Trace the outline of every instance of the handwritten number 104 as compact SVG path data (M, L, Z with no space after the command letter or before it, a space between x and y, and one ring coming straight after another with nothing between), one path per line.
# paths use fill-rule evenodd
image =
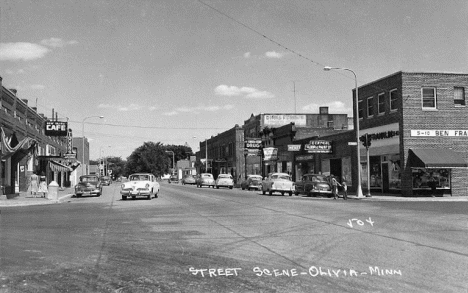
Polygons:
M363 226L365 223L362 221L358 219L350 219L347 224L349 226L352 228L353 228L353 221L357 223L359 226ZM375 221L372 221L370 217L364 221L368 223L372 226L373 226L374 222Z

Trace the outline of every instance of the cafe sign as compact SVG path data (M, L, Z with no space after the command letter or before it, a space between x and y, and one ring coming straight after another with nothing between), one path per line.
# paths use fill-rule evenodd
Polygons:
M304 149L309 153L332 153L332 146L331 141L319 140L311 140L309 143L304 145Z
M68 126L67 122L59 121L46 121L45 124L45 135L48 136L67 136L68 134Z

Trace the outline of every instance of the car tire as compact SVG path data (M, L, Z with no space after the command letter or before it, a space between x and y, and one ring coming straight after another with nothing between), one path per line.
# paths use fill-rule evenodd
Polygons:
M289 194L289 196L292 196L292 191L290 191Z
M127 196L123 195L122 196L122 200L126 200L127 198Z
M281 195L284 196L285 192L281 192Z
M151 194L148 194L147 197L148 200L151 200Z
M132 199L135 200L136 198L136 196L132 196Z
M294 193L296 197L297 196L300 194L297 192Z
M75 197L77 197L77 198L82 196L80 195L82 194L76 194Z
M274 193L270 190L268 190L270 196Z
M243 190L245 190L245 187L240 188Z
M216 186L217 189L219 189L219 186ZM213 186L213 188L214 188L214 187Z
M229 189L233 189L233 186L230 186Z
M265 193L266 193L264 189L262 187L262 194L265 195Z

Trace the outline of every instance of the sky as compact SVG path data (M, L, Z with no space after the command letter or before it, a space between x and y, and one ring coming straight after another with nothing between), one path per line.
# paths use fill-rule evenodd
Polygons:
M380 1L296 0L131 0L43 0L39 1L0 0L0 72L4 87L17 89L19 98L28 100L28 104L47 116L57 113L59 120L68 121L74 136L89 138L91 159L107 156L118 156L125 160L138 147L147 141L190 146L194 152L199 151L199 142L244 123L252 114L269 113L318 113L319 106L328 106L330 113L352 115L352 92L355 83L353 73L344 70L324 71L323 67L328 66L351 69L357 76L358 85L363 85L399 71L468 73L468 1L384 0Z

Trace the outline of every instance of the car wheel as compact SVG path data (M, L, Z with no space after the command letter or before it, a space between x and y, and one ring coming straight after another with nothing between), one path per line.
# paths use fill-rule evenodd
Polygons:
M216 186L217 189L219 189L219 186ZM214 187L213 186L213 188L214 188Z
M292 191L290 191L289 194L289 196L292 196Z
M76 194L75 197L77 197L77 198L82 196L80 195L82 194Z
M127 198L127 196L123 195L122 196L122 200L126 200Z
M151 194L148 194L147 197L148 200L151 200Z
M270 190L268 191L270 196L271 196L273 192L271 191L273 190Z
M264 189L262 187L262 194L265 195L265 193L266 193Z
M281 192L281 194L283 197L285 193L283 192Z
M243 190L245 190L245 187L240 188Z
M230 186L229 189L233 189L233 186Z
M136 198L136 196L132 196L132 199L135 200Z
M297 196L300 194L297 192L293 193Z

